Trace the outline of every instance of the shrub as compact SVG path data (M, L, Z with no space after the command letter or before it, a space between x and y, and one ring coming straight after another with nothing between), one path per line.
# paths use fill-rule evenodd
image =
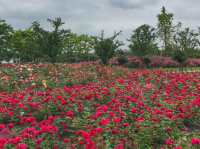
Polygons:
M75 63L76 62L76 58L74 57L69 57L67 60L68 63Z
M118 63L120 66L126 64L128 61L127 57L123 56L117 58Z
M186 56L185 52L180 50L176 50L173 55L172 58L174 60L178 62L178 63L182 63L186 60Z
M146 56L144 57L142 57L142 61L144 62L146 68L151 62L152 60L150 57Z

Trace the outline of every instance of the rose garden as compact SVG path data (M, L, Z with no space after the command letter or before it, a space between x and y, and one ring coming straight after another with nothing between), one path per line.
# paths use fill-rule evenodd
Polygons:
M15 148L19 149L32 148L40 149L41 148L79 148L94 149L113 148L117 149L126 148L172 148L176 149L185 148L198 148L200 144L199 124L200 116L200 77L200 72L188 72L180 73L176 71L149 70L139 69L130 72L127 68L119 66L101 66L98 62L94 63L86 62L85 63L69 64L57 64L53 65L48 63L30 64L30 63L21 65L17 64L3 64L0 68L1 87L0 98L0 148Z

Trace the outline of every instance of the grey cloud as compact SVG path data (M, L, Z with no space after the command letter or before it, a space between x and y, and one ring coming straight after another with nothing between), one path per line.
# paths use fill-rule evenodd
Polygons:
M141 9L145 7L145 6L154 5L159 1L157 0L111 0L110 3L110 4L123 9Z
M100 34L101 30L105 30L105 37L113 35L114 30L118 31L122 30L122 36L119 36L119 40L123 40L126 44L127 43L126 39L131 37L132 31L138 27L143 24L148 24L152 26L152 27L156 27L157 21L157 14L159 14L163 5L168 12L174 13L174 25L179 21L183 23L183 27L189 27L192 29L196 28L196 26L200 26L200 18L199 20L200 8L199 10L200 0L175 0L172 2L168 0L94 0L35 0L0 0L0 18L6 20L6 23L10 24L15 29L24 29L30 27L32 22L36 21L40 22L41 26L47 30L52 30L51 26L47 19L54 19L60 17L65 24L61 27L65 29L71 29L72 33L83 34L87 34L90 36L97 36Z

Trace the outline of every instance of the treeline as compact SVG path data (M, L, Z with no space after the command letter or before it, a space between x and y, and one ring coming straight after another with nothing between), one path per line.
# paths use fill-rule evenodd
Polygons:
M47 21L53 26L53 31L48 31L42 28L39 22L33 22L31 26L24 30L14 30L11 25L8 25L4 20L0 19L0 61L4 61L9 62L11 59L15 62L25 63L30 62L34 63L41 62L49 62L53 63L58 62L68 62L70 63L84 61L93 61L101 58L103 64L107 64L108 60L114 56L136 55L144 58L147 55L161 55L176 58L183 55L185 61L186 57L195 58L200 57L199 45L200 27L197 28L198 32L193 31L189 28L182 29L181 26L182 26L181 21L174 25L173 21L174 13L167 13L165 7L162 7L161 12L157 16L158 21L156 29L147 24L144 24L135 29L131 35L130 39L127 39L129 49L125 50L119 49L124 43L116 39L123 31L115 32L112 37L105 38L103 30L99 36L88 36L87 34L79 35L72 33L70 29L67 30L59 28L65 23L59 17L54 20L48 19ZM157 42L159 40L164 47L160 49Z

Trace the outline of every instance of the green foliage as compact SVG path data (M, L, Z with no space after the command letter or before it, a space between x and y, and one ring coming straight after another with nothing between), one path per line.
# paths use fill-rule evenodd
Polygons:
M12 54L13 53L9 50L11 45L10 42L13 31L13 28L9 25L6 23L5 24L5 20L1 20L0 18L0 61L7 60L5 61L9 61L11 58Z
M89 60L90 61L96 61L100 58L98 56L95 52L93 53L89 53L89 58L88 56Z
M175 50L173 55L172 59L178 62L179 63L183 63L186 59L186 55L184 51L180 50Z
M118 63L120 66L126 64L128 61L127 57L123 56L121 56L117 58Z
M183 62L187 63L186 62L187 56L185 52L186 51L183 51L179 49L178 49L176 50L175 50L173 55L172 58L174 60L178 62L179 64L179 71L183 72ZM185 66L185 71L186 69L186 64Z
M78 36L77 34L71 33L70 33L69 37L63 39L66 39L62 42L65 42L64 50L63 50L65 54L66 52L67 57L76 56L76 59L82 61L88 61L89 59L89 53L93 48L93 43L92 38L87 35L88 34L84 35L84 34Z
M115 52L116 57L117 56L120 56L125 55L125 51L121 49L117 49Z
M194 49L194 58L200 58L200 50L198 49Z
M89 53L93 48L93 43L92 38L87 35L83 35L85 34L78 36L76 40L77 41L77 45L75 51L76 54L83 59L84 62L85 60L88 61L88 57Z
M166 13L166 10L164 6L163 5L161 12L162 13L157 15L158 20L157 29L157 33L160 38L163 42L164 48L165 51L164 56L167 56L168 47L172 38L172 35L175 31L176 26L178 29L181 25L180 21L177 25L173 25L173 20L174 14L172 13Z
M172 44L168 44L167 52L167 56L169 57L173 57L172 56L174 52L177 48L175 44L171 43Z
M96 53L102 61L103 64L106 65L109 59L113 57L115 52L117 48L123 45L123 42L118 40L115 40L116 37L121 34L122 31L118 32L119 33L114 32L114 35L112 37L108 38L104 38L104 31L102 31L100 36L98 37L93 37L94 43L95 43L94 45L94 49Z
M198 48L198 40L197 38L199 34L198 33L194 33L194 30L190 30L189 28L185 28L185 30L184 31L180 31L175 35L174 36L174 40L176 44L176 47L183 50L184 52L185 50L186 55L191 58L193 58L195 55L195 50L193 50Z
M146 68L151 62L153 60L147 56L143 56L145 57L142 57L142 60L145 65Z
M71 33L70 33L68 37L64 37L62 40L63 43L65 43L65 46L63 47L63 51L66 55L70 56L70 55L74 54L74 52L76 48L77 43L76 38L77 40L77 34Z
M40 57L41 58L42 53L35 47L39 46L37 44L33 42L34 36L34 31L29 28L29 29L24 30L24 31L19 29L19 30L14 31L11 40L12 46L11 50L13 53L13 58L19 62L35 62L38 58L38 61Z
M135 54L142 57L143 56L147 55L148 51L154 51L156 46L158 45L154 43L156 38L156 36L155 29L152 27L146 24L142 25L132 32L135 33L130 37L132 38L127 40L130 42L131 42L128 46L133 52L137 52Z
M33 22L32 27L35 32L37 37L35 40L35 42L39 44L41 50L42 48L43 52L44 53L50 58L50 62L55 64L58 54L61 54L64 46L65 46L65 42L63 41L67 40L68 35L69 37L70 35L70 30L58 29L64 24L66 23L62 22L61 18L56 18L55 20L47 19L47 21L51 23L52 27L54 27L54 30L50 32L45 30L44 29L40 27L40 23L38 22ZM65 36L66 38L64 38Z
M68 59L67 57L67 62L70 63L75 63L76 62L76 58L74 57L69 57Z

